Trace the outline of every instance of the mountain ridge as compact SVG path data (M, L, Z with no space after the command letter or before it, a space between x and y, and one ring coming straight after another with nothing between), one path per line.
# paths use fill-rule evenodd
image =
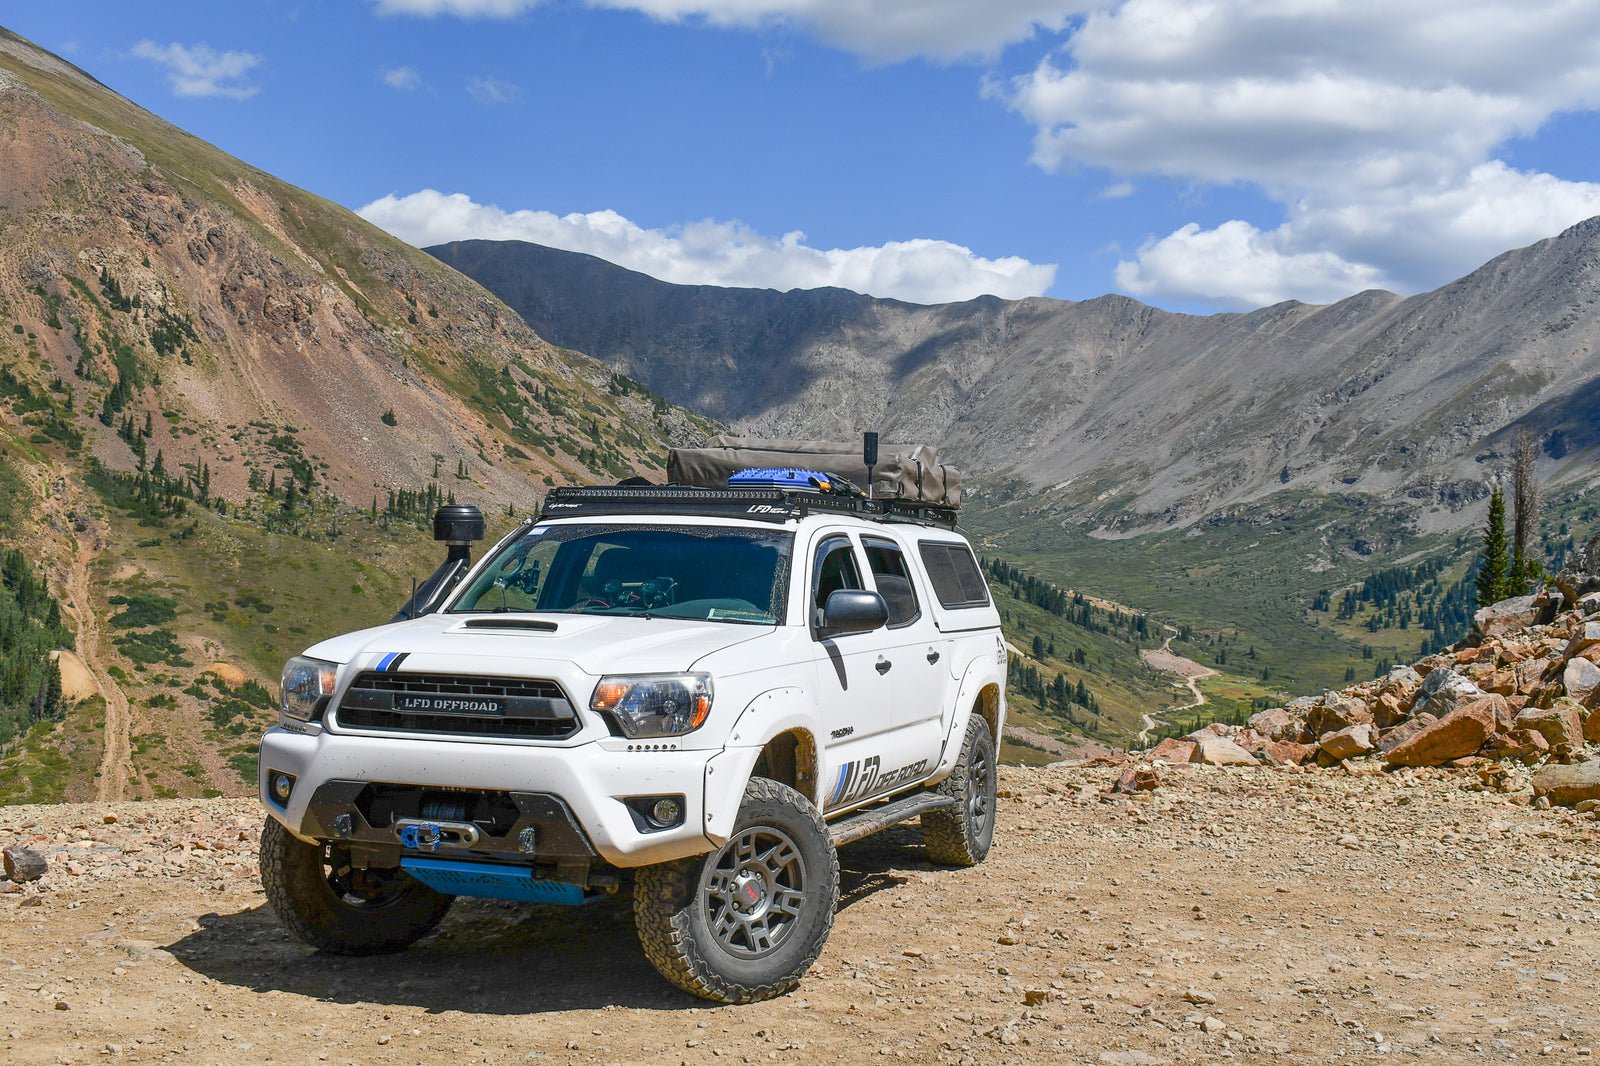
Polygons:
M583 349L677 401L754 432L798 436L846 436L866 428L941 442L958 461L989 477L1017 477L1106 536L1187 526L1223 508L1252 504L1293 485L1323 493L1360 492L1386 503L1426 501L1420 521L1435 529L1460 529L1476 521L1485 464L1505 457L1508 439L1527 427L1548 444L1540 473L1560 485L1583 477L1569 457L1600 445L1584 387L1600 379L1600 320L1594 300L1599 217L1532 246L1507 252L1439 290L1409 297L1372 289L1327 306L1287 302L1251 311L1198 316L1161 311L1115 293L1083 301L980 298L958 304L913 305L834 290L760 290L668 285L590 257L511 242L457 241L428 250L500 294L544 337Z

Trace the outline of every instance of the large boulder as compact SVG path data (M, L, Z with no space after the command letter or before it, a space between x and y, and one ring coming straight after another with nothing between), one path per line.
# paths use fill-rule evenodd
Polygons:
M1549 708L1526 708L1516 716L1515 725L1517 729L1527 729L1541 734L1548 743L1550 750L1558 754L1565 754L1583 746L1583 724L1578 707L1569 701L1562 701Z
M1600 622L1583 622L1576 627L1562 653L1563 659L1568 659L1581 654L1593 646L1600 645Z
M1380 729L1389 729L1401 723L1409 718L1408 701L1402 699L1398 692L1385 692L1378 696L1371 709L1374 724Z
M1380 752L1385 754L1439 720L1434 715L1425 713L1384 732L1381 736L1378 747Z
M1520 695L1533 696L1544 686L1546 674L1552 664L1552 660L1547 658L1534 658L1517 662L1513 668L1515 679L1515 692Z
M1150 751L1146 758L1152 761L1162 760L1172 763L1185 763L1193 761L1196 746L1193 742L1171 738L1166 738Z
M1547 797L1552 805L1573 806L1586 799L1600 799L1600 761L1589 761L1569 765L1553 764L1543 767L1532 776L1532 785L1535 795Z
M1586 707L1579 710L1583 726L1583 735L1586 742L1600 745L1600 711Z
M1436 669L1429 672L1424 679L1416 697L1412 712L1417 714L1428 713L1442 720L1448 716L1459 707L1483 698L1486 694L1472 681L1451 669Z
M1382 681L1379 691L1384 694L1402 692L1408 696L1423 680L1422 676L1410 665L1400 665L1392 668Z
M1269 764L1278 766L1303 764L1313 758L1318 751L1318 747L1289 740L1271 742L1261 752Z
M1340 698L1330 695L1321 703L1311 709L1307 716L1307 728L1311 735L1319 739L1327 734L1339 732L1355 725L1370 724L1374 719L1365 704L1359 700L1348 698Z
M1251 716L1248 721L1248 727L1273 741L1288 739L1298 735L1302 727L1302 722L1282 707L1274 707L1259 712Z
M1589 705L1600 690L1600 666L1583 657L1572 657L1565 665L1562 676L1564 690L1567 696L1581 704Z
M1542 591L1538 594L1508 598L1478 610L1474 615L1474 624L1477 631L1487 638L1497 637L1551 621L1555 616L1557 603Z
M1484 696L1463 705L1389 750L1385 755L1385 761L1392 765L1417 766L1437 766L1475 753L1498 728L1502 715L1496 705L1505 706L1504 698L1496 696Z
M1258 765L1257 760L1248 752L1227 738L1211 733L1191 734L1196 744L1196 750L1191 761L1213 765Z
M6 878L17 883L39 880L48 872L48 861L39 853L19 845L7 845L0 853Z
M1353 725L1321 737L1320 748L1325 754L1336 761L1363 755L1374 750L1377 746L1376 728L1368 723Z

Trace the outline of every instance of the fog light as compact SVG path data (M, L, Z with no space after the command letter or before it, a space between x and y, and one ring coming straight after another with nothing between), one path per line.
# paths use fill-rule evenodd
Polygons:
M670 826L678 824L682 820L683 812L681 804L674 798L664 798L657 801L651 809L651 818L658 824L664 826Z
M271 779L271 794L281 804L285 804L289 799L293 789L295 781L294 777L284 773L276 773Z

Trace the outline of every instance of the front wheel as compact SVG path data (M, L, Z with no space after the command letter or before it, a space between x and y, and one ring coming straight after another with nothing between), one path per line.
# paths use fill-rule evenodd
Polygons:
M937 791L956 800L955 808L924 813L921 817L925 848L931 861L947 865L972 866L983 861L989 852L994 830L997 789L995 750L988 724L980 715L973 714L967 728L959 761L951 774L937 787Z
M699 857L654 865L639 870L634 895L637 931L647 957L664 977L690 994L725 1003L751 1003L772 998L792 990L819 955L832 926L838 891L838 860L819 812L804 796L784 784L755 777L748 783L730 840L722 848Z
M370 955L401 951L440 924L455 898L436 891L397 868L358 870L351 865L347 848L302 842L270 816L261 832L260 863L263 888L281 923L305 944L333 954Z

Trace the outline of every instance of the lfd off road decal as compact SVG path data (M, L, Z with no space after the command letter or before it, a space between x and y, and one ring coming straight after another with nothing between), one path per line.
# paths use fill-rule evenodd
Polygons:
M874 756L862 760L850 761L843 766L828 806L835 806L888 790L918 777L925 771L927 763L926 759L880 774L880 757Z

